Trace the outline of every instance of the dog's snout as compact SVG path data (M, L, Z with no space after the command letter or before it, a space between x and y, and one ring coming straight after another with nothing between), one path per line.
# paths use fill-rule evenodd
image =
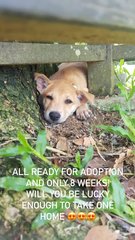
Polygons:
M53 111L49 113L49 116L52 121L54 121L54 122L59 120L61 116L59 112L55 111Z

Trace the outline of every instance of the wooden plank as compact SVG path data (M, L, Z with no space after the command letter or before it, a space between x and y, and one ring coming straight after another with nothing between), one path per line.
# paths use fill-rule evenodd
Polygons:
M99 45L75 44L72 45L56 44L30 43L5 42L0 42L0 65L19 64L33 64L56 63L62 62L81 61L85 61L89 62L96 61L103 61L106 57L106 49L105 45ZM113 45L112 48L112 59L115 60L120 60L122 57L126 60L135 60L135 46L129 45Z
M88 66L88 86L90 91L97 95L110 95L113 93L114 83L113 67L112 56L112 47L113 46L110 45L106 46L106 57L104 61L89 63Z
M75 45L53 44L31 43L18 43L14 42L10 43L6 42L1 42L0 45L0 65L21 64L34 64L55 63L63 62L82 61L101 61L105 59L106 55L105 46L103 45Z
M121 0L123 1L115 0L112 1L108 0L70 0L66 0L62 1L58 0L30 0L26 1L18 0L5 0L0 2L0 8L5 10L24 13L40 16L43 16L49 18L55 18L60 20L73 21L84 23L92 24L107 25L127 28L131 29L135 29L135 7L134 0Z
M99 24L94 25L88 24L83 24L74 22L66 21L59 21L52 19L51 20L38 18L34 17L30 17L19 15L11 15L6 13L4 14L0 14L0 41L9 41L32 42L46 42L51 43L56 42L69 44L79 42L83 42L91 44L105 44L116 43L131 44L135 44L135 30L131 30L122 28L115 27L111 28L110 26L103 26Z
M134 60L135 62L135 46L129 45L117 45L113 46L113 54L112 56L114 60L118 60L122 59L129 60Z

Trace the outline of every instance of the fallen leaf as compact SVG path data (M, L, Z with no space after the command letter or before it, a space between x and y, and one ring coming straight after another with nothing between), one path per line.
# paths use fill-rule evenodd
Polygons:
M76 145L81 146L81 145L87 148L88 147L91 145L94 146L96 143L94 139L90 136L91 137L87 137L76 139L72 142Z
M95 144L95 142L94 144L92 140L94 140L90 137L84 137L83 145L86 147L89 147L90 145L94 146Z
M96 144L96 143L92 136L88 136L90 137L84 137L84 141L83 144L85 147L89 147L90 145L95 146Z
M76 145L80 146L81 145L85 147L89 147L90 145L94 146L96 143L92 137L91 136L89 137L79 138L74 140L73 143Z
M135 234L131 234L131 236L130 234L128 240L134 240L135 238Z
M130 178L127 182L127 180L123 182L122 183L125 189L126 193L127 196L131 198L135 199L135 186L134 188L135 184L135 178Z
M123 163L125 159L125 153L120 153L119 158L118 157L115 161L114 168L116 168L116 169L118 168L121 169L119 168L123 169Z
M75 139L73 142L74 144L78 146L82 146L83 144L83 138L78 138L80 139Z
M68 139L64 137L60 137L57 143L56 148L62 151L67 152L69 151L69 145L67 140Z
M96 226L92 228L91 229L88 233L84 240L117 240L117 236L119 234L115 232L113 232L106 226Z
M85 169L87 173L87 168L96 169L112 168L113 168L113 162L108 160L108 161L105 162L102 158L98 157L95 157L91 160L93 161L89 161Z

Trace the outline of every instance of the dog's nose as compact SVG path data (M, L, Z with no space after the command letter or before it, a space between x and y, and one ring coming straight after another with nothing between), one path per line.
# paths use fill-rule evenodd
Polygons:
M53 111L49 113L49 116L52 121L54 121L54 122L59 120L61 115L60 114L59 112Z

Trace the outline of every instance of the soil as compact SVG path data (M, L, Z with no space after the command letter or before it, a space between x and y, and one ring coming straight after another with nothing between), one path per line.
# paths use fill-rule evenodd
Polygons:
M133 175L135 164L135 157L129 152L135 148L134 144L128 140L113 134L102 132L96 125L105 124L123 127L123 123L117 112L109 112L103 111L95 107L91 107L91 117L86 121L78 121L75 116L69 117L65 123L55 125L49 124L42 119L42 122L47 133L48 145L56 151L47 151L46 155L52 162L61 167L70 162L74 162L76 153L79 151L82 157L84 156L87 148L91 145L93 145L94 151L94 155L92 161L88 165L93 168L106 167L114 167L114 165L120 165L128 175L121 177L121 181L125 189L128 199L135 199L135 193L134 189L135 179ZM2 213L0 237L1 240L8 239L18 240L22 239L29 240L45 240L63 240L74 239L83 240L91 228L95 225L106 224L110 222L111 228L115 232L119 232L117 240L129 240L134 238L135 226L115 216L111 216L107 215L99 216L96 222L87 224L86 223L70 222L66 221L62 223L60 222L51 222L48 226L45 226L35 231L31 231L31 222L36 216L36 211L22 210L19 204L21 198L26 199L26 195L25 192L17 193L10 193L2 192L1 197L1 208L3 208ZM37 164L39 165L42 163L37 160Z
M68 152L74 154L78 151L76 150L83 150L83 145L81 149L81 146L78 147L79 144L75 144L75 141L78 139L84 139L85 137L89 137L92 133L96 125L103 123L104 119L104 116L102 112L97 109L93 107L91 107L91 116L88 120L84 121L81 121L77 119L75 115L68 118L65 122L61 124L53 125L47 124L45 121L45 127L49 136L48 138L49 142L52 147L56 147L57 143L60 138L66 138L69 144Z
M83 154L85 153L87 147L92 144L89 138L93 138L99 147L100 150L104 152L108 152L109 156L110 155L120 151L125 148L130 147L128 148L133 147L131 142L128 140L116 135L110 133L106 133L99 129L97 126L102 124L107 125L119 126L123 127L124 125L117 112L106 112L101 110L96 107L91 107L91 116L88 120L84 121L79 121L76 117L75 115L68 118L65 123L54 125L49 124L44 121L44 125L47 132L47 136L48 140L50 146L55 147L61 150L65 151L74 156L77 152L78 151L80 151L82 155ZM68 142L67 143L67 148L66 146L63 150L64 141ZM60 143L62 138L62 142L58 147L58 143L60 140Z

